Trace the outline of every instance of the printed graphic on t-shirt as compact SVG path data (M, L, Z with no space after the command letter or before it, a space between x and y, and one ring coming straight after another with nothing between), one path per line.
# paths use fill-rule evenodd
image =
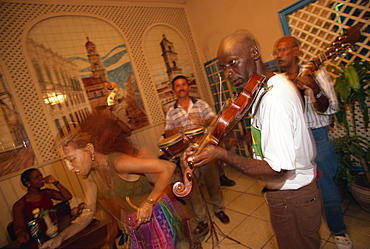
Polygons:
M252 148L255 155L256 156L262 159L263 159L263 156L261 144L261 131L257 129L252 126L251 130L252 138Z

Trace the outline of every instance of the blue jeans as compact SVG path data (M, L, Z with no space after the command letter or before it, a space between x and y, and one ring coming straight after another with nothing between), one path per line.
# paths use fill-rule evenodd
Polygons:
M324 210L327 223L330 230L334 235L342 234L346 232L346 227L344 223L343 212L341 207L341 203L337 186L334 181L338 168L337 156L334 147L329 139L326 126L321 128L312 129L312 133L315 140L317 154L315 160L316 164L317 164L319 188L320 188L322 197Z

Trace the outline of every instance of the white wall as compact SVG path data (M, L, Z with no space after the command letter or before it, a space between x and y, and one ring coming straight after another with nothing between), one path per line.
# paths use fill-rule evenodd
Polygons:
M195 42L199 49L198 53L201 61L205 62L216 57L216 54L219 43L224 36L238 29L248 29L255 35L260 44L262 52L262 57L265 62L273 59L270 54L276 40L282 36L283 34L278 15L278 12L298 1L296 0L266 0L262 1L250 0L235 0L231 1L227 0L187 0L186 5L187 16L193 33Z

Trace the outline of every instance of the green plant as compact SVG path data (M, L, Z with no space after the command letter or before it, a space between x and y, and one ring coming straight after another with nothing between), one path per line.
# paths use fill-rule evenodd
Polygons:
M368 107L365 99L369 96L369 86L367 86L370 76L369 72L370 68L370 61L365 61L355 60L355 61L345 66L341 64L340 69L334 66L328 65L333 70L331 71L339 76L336 78L335 89L339 102L340 109L336 116L338 123L344 125L348 134L350 131L349 124L347 118L347 111L350 111L352 116L355 117L355 107L356 103L358 104L363 116L363 120L366 128L368 127L369 121ZM357 119L353 118L353 127L356 127L356 120Z
M361 136L351 136L345 136L333 139L333 143L339 160L338 159L339 168L336 177L336 182L339 184L347 184L350 189L351 185L354 179L354 175L359 173L358 169L357 162L355 158L359 159L360 164L363 168L364 173L366 176L363 183L367 186L370 186L370 182L369 181L370 177L369 170L369 164L368 164L370 153L368 152L369 144L369 140Z
M333 139L333 144L336 150L339 161L339 168L336 180L339 183L347 183L349 188L354 179L354 175L358 174L358 169L355 165L359 163L362 168L362 173L365 177L363 182L368 186L370 181L369 164L370 159L369 146L370 143L368 139L362 136L358 136L356 130L358 117L356 117L356 106L360 108L365 130L369 125L369 118L368 107L366 102L369 95L370 65L369 61L356 60L348 65L340 65L340 68L333 66L329 66L329 70L338 76L336 79L335 88L339 103L340 111L335 115L337 123L345 126L346 132L345 136ZM348 117L352 117L352 124L350 125Z

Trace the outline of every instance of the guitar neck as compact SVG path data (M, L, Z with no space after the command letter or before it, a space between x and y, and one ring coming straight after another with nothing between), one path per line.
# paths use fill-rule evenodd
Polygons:
M362 38L361 29L363 25L361 23L357 23L357 24L351 27L347 30L345 31L343 35L339 36L327 47L315 57L312 61L312 62L316 67L317 70L322 64L326 60L339 58L341 55L346 54L347 50L350 50L352 46Z
M316 70L320 68L319 67L323 64L323 62L329 59L325 53L323 52L320 53L310 61L315 65L316 69Z

